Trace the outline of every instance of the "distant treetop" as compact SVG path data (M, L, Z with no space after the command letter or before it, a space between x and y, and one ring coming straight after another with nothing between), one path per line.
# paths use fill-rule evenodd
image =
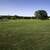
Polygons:
M35 14L34 14L37 19L48 19L48 16L46 11L44 10L39 10L35 11Z

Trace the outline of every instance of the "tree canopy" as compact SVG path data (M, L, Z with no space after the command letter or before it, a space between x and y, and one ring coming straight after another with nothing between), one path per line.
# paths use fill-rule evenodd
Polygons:
M48 16L46 11L44 10L39 10L35 11L35 17L38 19L48 19Z

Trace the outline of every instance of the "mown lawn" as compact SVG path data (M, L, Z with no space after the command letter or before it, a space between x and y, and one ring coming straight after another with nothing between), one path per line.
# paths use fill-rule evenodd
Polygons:
M1 21L0 19L0 50L50 50L50 20L36 20L32 19L34 20L28 19L23 19L25 20L21 19L19 20L18 18L17 20L13 20Z

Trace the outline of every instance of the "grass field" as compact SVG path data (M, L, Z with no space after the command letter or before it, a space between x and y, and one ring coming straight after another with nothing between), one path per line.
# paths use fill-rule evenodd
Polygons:
M19 20L18 18L17 20L13 20L1 21L0 19L0 50L50 50L50 20L36 20L32 19L34 20L28 19L23 19L25 20L21 19Z

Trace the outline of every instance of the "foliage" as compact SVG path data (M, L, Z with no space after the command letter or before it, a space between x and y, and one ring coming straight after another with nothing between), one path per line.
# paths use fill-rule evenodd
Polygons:
M48 16L46 11L44 10L39 10L35 11L35 17L39 19L48 19Z

